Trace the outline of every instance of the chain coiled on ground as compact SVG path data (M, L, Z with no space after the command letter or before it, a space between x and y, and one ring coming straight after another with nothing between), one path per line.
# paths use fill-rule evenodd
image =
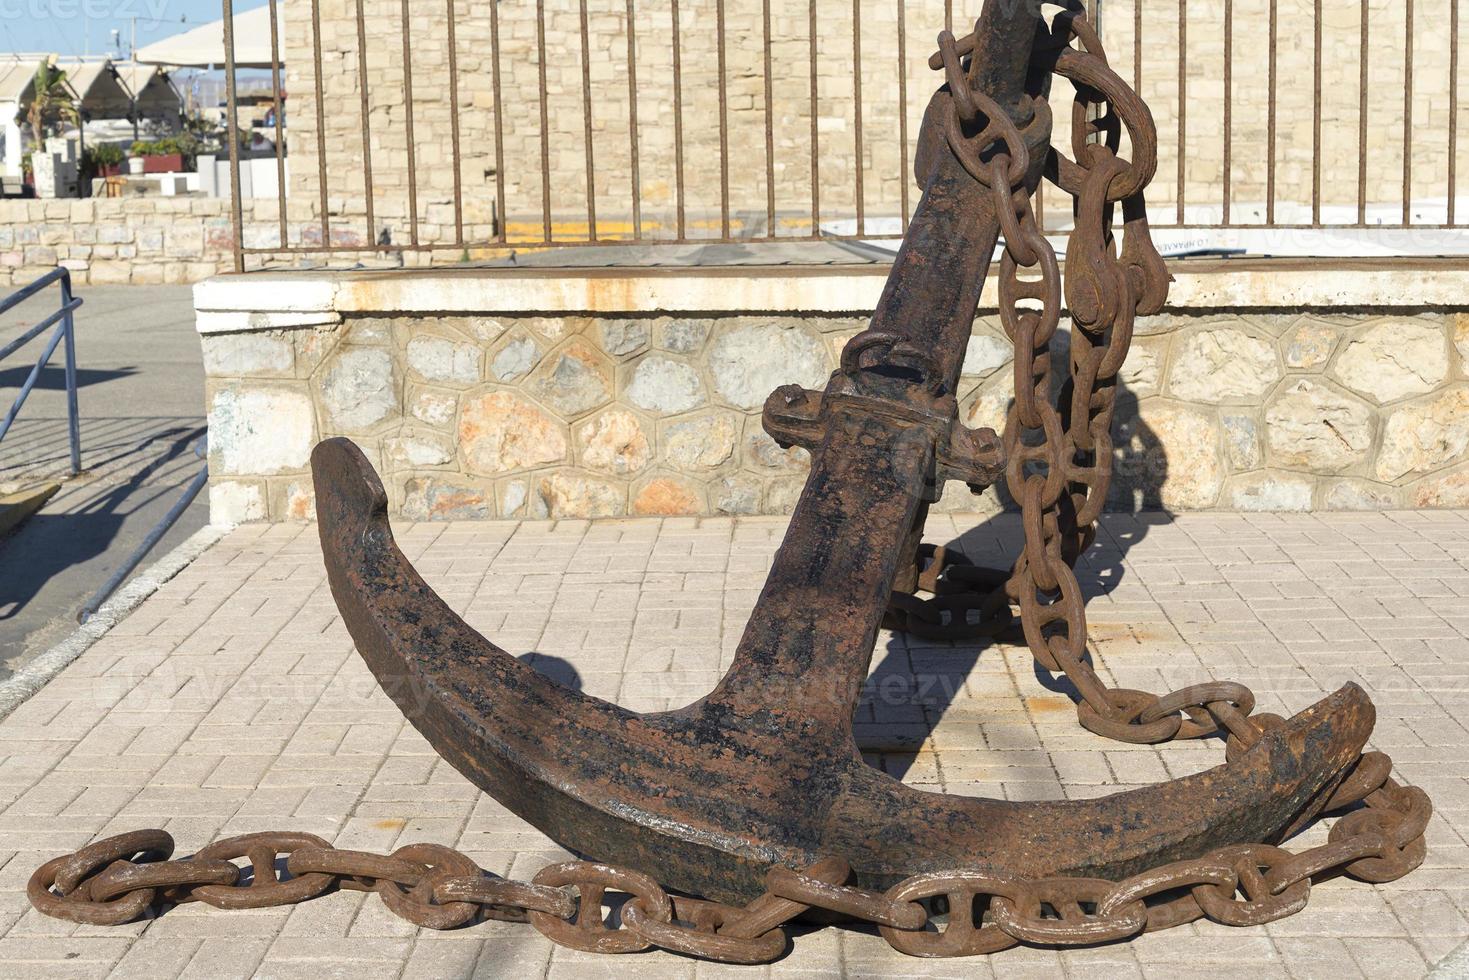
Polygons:
M292 905L339 889L375 892L395 914L422 927L451 930L486 918L527 922L557 944L588 951L628 954L656 947L709 960L747 964L771 962L786 951L785 922L816 908L875 925L893 948L913 956L954 957L998 952L1017 945L1078 946L1119 940L1205 918L1232 926L1258 926L1304 909L1313 882L1343 873L1368 882L1394 881L1422 864L1432 807L1425 793L1394 781L1386 754L1363 754L1321 809L1340 816L1324 845L1296 853L1262 843L1231 846L1116 881L1069 877L1033 879L997 871L960 869L916 875L882 892L850 886L851 868L838 856L801 869L771 868L763 896L741 908L671 894L644 873L579 860L546 867L527 883L485 873L465 854L436 844L409 845L388 856L338 849L310 834L262 833L222 840L183 860L171 860L175 842L164 830L142 831L98 842L42 865L28 882L28 899L44 914L94 926L129 923L162 906L197 901L228 910ZM1016 399L1007 427L1008 485L1022 507L1026 548L998 594L1018 603L1026 636L1038 663L1067 675L1081 694L1080 720L1091 731L1119 740L1148 744L1225 732L1231 761L1285 721L1276 715L1251 716L1255 696L1238 683L1201 684L1164 696L1107 687L1088 662L1085 607L1073 566L1092 541L1111 479L1116 378L1128 351L1135 316L1158 312L1166 298L1168 275L1150 241L1142 193L1156 165L1156 134L1146 106L1109 67L1095 32L1075 8L1055 19L1054 71L1073 81L1072 160L1052 150L1046 175L1077 200L1064 295L1072 320L1070 375L1056 404L1051 400L1051 349L1064 300L1055 252L1039 229L1023 182L1029 169L1023 138L998 107L969 86L962 58L974 45L942 34L939 47L957 111L946 132L960 163L993 193L1007 247L1000 269L1001 319L1016 348ZM942 596L945 568L961 583L995 576L938 552L929 554L923 587ZM916 600L909 619L941 633L951 627ZM1112 233L1113 211L1121 202L1127 234L1119 254ZM1117 156L1122 128L1130 131L1134 160ZM966 599L953 594L951 614L962 618Z
M422 927L446 931L487 919L527 922L552 941L578 950L628 954L655 948L736 965L772 962L784 954L788 941L782 925L814 908L875 925L891 947L910 956L951 957L995 953L1017 945L1078 946L1118 940L1207 918L1226 925L1256 927L1304 909L1313 881L1343 873L1371 882L1392 881L1417 867L1424 857L1423 831L1432 812L1425 793L1395 784L1373 752L1327 804L1334 809L1368 804L1338 820L1327 844L1295 854L1266 844L1225 847L1198 859L1175 862L1119 881L1064 877L1035 879L989 871L960 870L916 875L883 892L850 886L851 870L843 858L829 858L803 869L771 868L763 895L742 908L670 894L645 873L577 860L543 868L529 883L489 875L461 852L437 844L413 844L386 855L339 849L308 833L257 833L215 843L189 858L171 861L175 841L163 830L140 831L104 840L40 866L28 883L28 899L43 914L79 923L108 926L133 922L166 905L200 902L222 909L254 909L298 904L337 890L374 891L397 916Z

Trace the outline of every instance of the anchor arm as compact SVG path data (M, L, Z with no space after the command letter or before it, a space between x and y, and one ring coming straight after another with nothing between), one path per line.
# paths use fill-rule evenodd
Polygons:
M1094 800L1021 803L929 793L905 786L832 740L819 723L804 726L780 711L780 689L771 687L771 702L738 715L738 705L708 701L677 711L643 716L557 684L501 650L469 627L424 582L394 543L387 515L387 494L360 450L347 440L332 438L312 453L328 582L358 650L387 693L439 754L477 785L561 844L584 855L655 873L663 884L727 902L745 902L764 892L764 872L773 865L803 867L828 854L847 857L864 886L885 887L914 873L983 867L1038 877L1055 874L1121 876L1233 842L1273 840L1320 808L1371 731L1374 710L1360 689L1352 684L1268 734L1235 761L1186 779Z

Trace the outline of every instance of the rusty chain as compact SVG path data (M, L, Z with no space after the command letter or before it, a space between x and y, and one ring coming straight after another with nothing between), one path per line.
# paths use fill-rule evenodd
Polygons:
M1018 945L1077 946L1118 940L1203 919L1234 926L1259 926L1304 909L1313 882L1344 873L1369 883L1395 880L1422 864L1432 805L1424 792L1395 782L1386 754L1363 753L1320 810L1339 815L1326 844L1296 853L1263 843L1231 846L1115 881L1090 878L1027 878L998 871L957 870L912 876L884 892L853 887L847 861L833 856L804 869L771 868L764 895L742 908L670 894L647 874L580 860L549 866L524 883L483 872L466 854L436 844L409 845L388 856L338 849L310 834L261 833L218 842L183 860L171 860L175 841L161 829L106 839L40 866L27 884L31 904L49 916L98 926L136 921L160 906L194 902L230 909L288 906L340 889L375 892L395 914L423 928L452 929L485 919L527 922L557 944L591 952L628 953L657 948L724 963L765 964L785 953L785 923L814 908L874 924L892 947L911 956L948 957L995 953ZM1049 670L1064 672L1080 693L1079 720L1098 735L1148 744L1224 732L1230 761L1285 722L1278 715L1253 715L1255 696L1240 684L1211 682L1161 696L1107 687L1088 661L1085 602L1073 567L1092 542L1110 483L1116 378L1129 348L1135 316L1158 312L1166 298L1168 275L1150 241L1142 193L1156 165L1156 136L1147 107L1108 66L1100 41L1078 9L1067 9L1055 20L1055 72L1073 81L1072 160L1052 149L1045 174L1077 201L1063 298L1072 320L1069 378L1053 402L1051 351L1063 307L1062 279L1054 250L1040 231L1024 183L1029 167L1024 140L1004 112L968 84L964 58L974 41L941 34L940 51L957 109L947 136L964 168L994 193L1006 245L1000 271L1001 320L1016 349L1016 396L1005 435L1009 488L1022 509L1026 545L1011 574L979 569L939 548L924 552L920 587L937 598L897 605L913 632L949 639L1004 627L1013 600L1035 659ZM998 599L983 609L980 627L963 622L979 586ZM1120 202L1126 234L1119 254L1111 225ZM1117 156L1122 128L1129 130L1134 160Z
M742 908L670 894L648 875L595 862L571 861L543 868L529 883L509 880L485 872L461 852L435 844L408 845L387 856L334 848L313 835L257 833L219 842L188 858L173 861L174 839L162 830L140 831L104 840L40 866L28 882L28 897L39 912L82 924L112 926L137 921L159 906L201 902L223 909L279 907L305 902L334 890L374 891L395 915L421 927L446 931L487 919L526 922L557 944L585 951L627 954L657 948L725 963L764 964L785 954L785 923L814 908L875 925L892 948L913 956L948 957L990 954L1019 945L1078 946L1119 940L1205 918L1232 926L1258 926L1304 909L1312 882L1343 873L1371 882L1393 881L1421 864L1431 806L1422 791L1397 785L1374 760L1381 783L1350 776L1327 805L1334 810L1368 804L1339 818L1326 844L1296 854L1265 844L1226 847L1200 858L1175 862L1116 882L1091 878L1028 878L996 872L961 870L914 875L884 892L851 886L847 861L833 857L801 870L775 866L766 874L766 893Z

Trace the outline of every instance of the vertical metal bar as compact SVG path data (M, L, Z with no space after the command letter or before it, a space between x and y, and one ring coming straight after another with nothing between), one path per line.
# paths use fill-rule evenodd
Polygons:
M811 195L812 237L820 237L820 216L821 212L820 191L819 142L819 104L817 0L809 0L808 14L809 32L809 87L810 93Z
M1314 9L1313 111L1313 164L1312 187L1312 224L1318 227L1321 222L1322 168L1323 84L1323 0L1315 0Z
M730 208L728 120L727 87L725 0L716 0L716 19L719 114L721 219L721 238L726 241L730 240Z
M901 226L903 233L907 232L911 216L910 197L908 114L906 31L906 18L903 0L896 0L898 61L900 161Z
M686 240L686 197L684 157L680 8L679 0L671 0L673 55L676 204L677 237L680 242Z
M634 0L626 0L628 85L629 95L629 128L632 210L635 242L643 238L642 227L640 162L640 144L637 84L637 48Z
M1133 29L1134 33L1133 42L1133 88L1141 97L1142 91L1142 73L1143 31L1142 0L1133 0Z
M1178 76L1178 101L1177 220L1178 225L1185 225L1186 203L1186 187L1187 83L1187 0L1179 0L1178 49L1179 53Z
M1224 49L1223 81L1224 87L1223 126L1222 223L1225 227L1230 224L1232 187L1232 161L1233 139L1232 125L1233 105L1233 0L1225 0L1223 17Z
M1447 211L1446 224L1453 226L1456 222L1458 120L1459 50L1460 25L1459 20L1459 0L1450 0L1450 42L1449 120L1447 192Z
M286 186L283 105L280 77L280 55L278 17L278 0L269 0L271 61L272 98L274 102L275 155L277 176L277 196L280 244L284 247L289 245L286 208Z
M371 109L368 85L367 37L364 4L365 0L356 0L355 8L358 52L358 86L360 98L360 120L362 128L363 170L365 201L365 217L367 228L367 240L370 246L377 243L378 235L375 218L375 192L373 172L370 113Z
M331 246L330 229L329 198L326 153L325 105L323 71L322 42L319 0L312 0L311 6L312 18L312 40L314 64L314 89L316 116L317 154L320 216L321 220L321 244L323 248ZM411 120L411 101L409 115Z
M238 113L235 46L233 18L233 0L222 0L223 28L223 40L226 60L227 140L229 148L231 199L232 245L235 273L243 273L245 269L243 246L243 208L241 195L240 158L238 135Z
M410 241L413 246L419 246L419 235L416 170L417 165L414 122L416 113L413 94L411 38L409 0L401 0L402 34L403 82L405 105L405 132L407 147L407 173L410 219ZM313 8L317 6L320 0L313 0Z
M541 175L543 242L552 241L552 228L550 190L548 98L546 62L547 52L545 36L545 0L536 0L537 53L539 90L539 132Z
M590 47L587 0L579 0L579 18L584 141L586 181L588 235L590 241L598 241L598 227L596 207L595 162L592 110L590 94Z
M462 155L461 144L456 15L455 0L447 0L447 35L451 136L454 194L455 228L455 245L464 245Z
M952 33L953 29L953 0L945 0L944 8L945 30Z
M60 280L60 291L63 308L67 310L62 325L65 349L65 379L68 414L68 426L70 446L70 473L74 476L81 472L81 442L79 416L74 314L69 308L73 301L71 278L69 272L64 272Z
M496 187L498 219L497 236L499 242L503 244L507 239L508 209L506 203L506 192L500 38L498 10L498 2L489 4L490 10L492 78L492 92L494 119Z
M1412 192L1414 88L1413 58L1414 54L1415 5L1413 0L1404 0L1406 21L1405 30L1404 106L1403 129L1403 204L1402 221L1405 226L1412 224Z
M853 0L852 26L853 32L853 60L854 142L855 148L854 161L856 232L859 237L865 234L864 142L863 135L861 32L861 0Z
M1367 110L1369 75L1370 8L1368 0L1361 0L1360 9L1361 15L1359 65L1358 200L1358 225L1366 226L1367 190Z
M766 180L767 202L767 235L774 237L776 228L776 207L774 153L773 88L771 9L770 0L763 0L762 7L763 41L763 66Z
M1278 0L1270 0L1268 20L1268 96L1267 153L1266 225L1273 225L1275 221L1277 166L1276 158L1277 138L1278 64Z

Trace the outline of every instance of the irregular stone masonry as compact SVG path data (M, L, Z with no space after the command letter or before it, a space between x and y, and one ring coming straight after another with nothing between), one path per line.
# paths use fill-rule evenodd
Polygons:
M204 335L216 521L308 519L314 507L306 457L315 439L344 434L358 441L384 476L395 512L409 519L552 518L789 513L804 483L808 459L803 450L783 451L762 432L759 413L766 394L785 383L822 387L847 340L867 325L864 318L840 316L348 316L339 326ZM1142 321L1119 398L1114 508L1225 509L1248 511L1348 510L1469 506L1469 317L1439 314L1377 316L1356 312L1253 314L1167 314ZM1002 431L1013 391L1009 347L993 317L981 316L961 388L963 420ZM940 509L996 509L1006 500L1002 492L976 499L951 484ZM1055 357L1065 364L1063 330Z
M771 80L765 85L763 4L757 0L723 0L731 235L767 233L766 121L771 120L777 232L790 235L811 231L812 115L816 116L821 216L854 218L859 175L867 216L900 215L906 162L911 162L923 112L940 78L925 65L946 15L944 0L770 3ZM501 4L414 3L408 27L419 238L425 243L455 241L454 121L462 139L459 173L466 241L489 241L497 215L507 216L511 238L540 239L543 192L549 200L553 236L577 240L588 232L587 169L579 5L575 0L545 2L546 64L540 64L535 3L518 0ZM1309 224L1314 178L1314 18L1312 0L1233 2L1230 138L1225 139L1225 0L1187 3L1186 126L1180 139L1179 4L1159 3L1144 10L1141 75L1135 70L1133 0L1105 6L1100 26L1114 67L1149 101L1162 135L1159 175L1151 195L1157 223L1176 218L1180 144L1185 141L1183 186L1192 225L1221 219L1227 152L1232 221L1262 224L1269 174L1269 9L1277 10L1276 221ZM316 105L310 4L287 3L287 86L292 95L292 187L296 200L317 202L317 116L324 125L330 209L359 235L367 234L359 55L365 55L376 235L385 231L399 245L410 240L403 6L398 0L361 0L367 45L358 45L357 0L321 0L322 102ZM600 234L625 237L632 229L633 199L627 40L629 9L636 34L639 201L647 235L670 238L677 230L672 3L587 0L595 200ZM679 4L685 195L691 237L721 235L720 81L716 0L684 0ZM1329 221L1357 220L1361 6L1324 4L1322 29L1321 190ZM1368 0L1367 199L1394 221L1401 205L1406 6L1397 0ZM1411 40L1416 89L1411 176L1416 222L1441 221L1448 180L1449 122L1441 108L1451 55L1444 6L1419 7ZM498 11L505 199L498 202L491 10ZM1069 88L1060 81L1054 93L1059 143L1069 141ZM542 186L541 67L545 67L546 164L554 186ZM450 84L447 9L455 9L457 87ZM956 33L965 34L980 5L952 4ZM817 27L816 99L812 100L809 19L814 5ZM854 64L853 9L861 9L860 70ZM900 64L906 92L906 148L900 141ZM899 11L906 31L899 51Z

